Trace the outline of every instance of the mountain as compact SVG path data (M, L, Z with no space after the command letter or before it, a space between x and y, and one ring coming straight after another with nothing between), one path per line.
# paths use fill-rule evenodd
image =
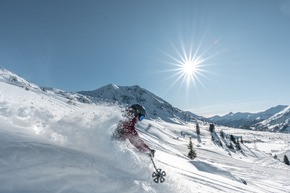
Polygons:
M93 101L105 101L111 103L116 103L125 106L136 103L142 104L146 109L147 113L147 117L153 119L161 119L168 122L181 123L190 122L198 120L207 121L222 125L236 128L260 130L279 131L286 131L288 126L289 118L287 120L288 112L282 113L288 106L283 105L279 105L271 108L265 111L257 113L230 113L226 115L222 116L215 116L207 119L201 116L199 116L190 112L183 111L179 109L174 107L170 104L161 98L150 92L142 88L137 85L133 86L118 86L114 84L109 84L98 89L91 91L81 91L77 93L86 96ZM273 116L278 113L280 114L275 117L271 118Z
M83 91L77 92L83 95L91 97L91 100L99 101L103 101L115 103L126 106L137 103L143 105L146 110L148 118L157 119L159 118L165 121L169 122L174 122L179 123L193 121L198 118L203 118L190 112L186 112L174 107L170 104L161 98L143 88L139 87L138 85L132 86L118 86L114 84L110 84L93 91Z
M21 87L22 87L28 90L28 89L32 88L33 89L40 89L37 85L30 83L21 77L20 77L14 73L7 70L1 67L0 68L0 80L3 81L7 82L7 83Z
M254 127L258 130L268 131L281 132L290 132L290 105L279 112L275 114L269 118L265 120L254 125Z
M231 127L247 129L256 129L260 130L261 128L265 129L267 127L261 127L263 126L257 123L260 123L270 118L278 113L280 113L284 111L288 106L283 105L279 105L271 108L267 110L257 113L239 113L241 112L235 113L230 113L223 116L215 116L208 118L208 120L214 123ZM283 120L285 118L280 118L279 120ZM283 113L279 116L283 117ZM269 124L268 122L268 126L270 126ZM259 127L255 127L257 126L259 125Z
M41 192L50 193L114 193L119 192L142 193L190 193L194 192L207 193L225 192L252 193L281 193L290 192L289 179L289 167L281 161L286 154L290 158L289 135L284 133L263 132L231 128L220 126L215 127L216 132L209 132L209 123L200 121L200 135L197 135L194 128L195 122L180 123L172 122L167 122L159 118L146 118L137 124L137 129L140 136L150 147L156 150L155 156L152 161L147 155L140 152L127 141L119 142L111 139L111 135L122 116L122 107L116 103L109 103L79 94L66 92L53 88L43 89L26 81L15 75L18 81L10 79L11 72L0 71L0 193L37 193ZM153 181L152 174L155 170L154 166L166 172L165 183L157 184ZM240 150L233 146L229 148L230 141L228 137L223 138L217 134L223 130L224 136L243 137L244 143L240 143ZM188 144L191 139L198 157L193 160L188 158ZM167 117L167 111L160 111L159 117ZM78 100L79 97L87 99L92 102Z
M23 88L25 88L25 90L32 90L37 91L35 90L46 92L52 94L56 94L60 96L62 96L68 99L70 103L74 103L74 101L78 101L86 103L91 103L93 102L86 97L86 96L76 93L72 93L60 90L60 89L53 88L47 87L41 87L27 81L23 78L17 75L16 74L5 69L0 67L0 81Z

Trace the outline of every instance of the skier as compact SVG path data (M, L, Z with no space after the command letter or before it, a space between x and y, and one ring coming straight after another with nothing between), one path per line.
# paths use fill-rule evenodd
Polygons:
M146 112L144 107L138 104L135 104L126 109L126 113L125 115L126 119L122 121L120 121L116 129L113 134L113 139L118 139L116 140L124 141L127 139L129 140L131 144L135 146L138 150L147 154L150 156L154 157L155 150L149 148L140 137L137 132L135 126L138 121L142 121L145 118Z

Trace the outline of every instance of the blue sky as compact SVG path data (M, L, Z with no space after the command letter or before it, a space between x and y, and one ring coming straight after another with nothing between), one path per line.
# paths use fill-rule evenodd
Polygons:
M5 68L40 86L48 86L70 91L93 90L111 83L122 86L138 85L159 96L173 105L183 110L189 110L199 115L207 116L232 112L257 112L280 104L289 105L290 61L290 0L198 0L124 0L120 1L104 0L86 1L77 0L24 0L0 0L0 66ZM180 67L186 58L199 61L197 71L188 79L183 75Z

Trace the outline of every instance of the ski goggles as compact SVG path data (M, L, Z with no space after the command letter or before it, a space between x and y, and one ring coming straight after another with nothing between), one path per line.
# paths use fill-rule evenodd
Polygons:
M145 117L145 115L140 114L139 117L139 121L142 121Z

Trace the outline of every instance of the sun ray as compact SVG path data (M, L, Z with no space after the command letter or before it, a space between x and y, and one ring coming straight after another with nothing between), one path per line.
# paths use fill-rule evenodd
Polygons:
M201 41L194 47L195 44L191 43L187 47L184 42L185 41L181 41L179 49L173 42L169 41L174 51L174 55L164 52L163 53L171 60L167 63L174 67L165 71L168 72L172 72L171 76L169 76L170 79L174 78L175 79L170 86L172 87L180 81L180 87L185 86L187 90L192 86L197 87L197 85L202 85L200 86L205 87L203 83L201 78L207 78L206 74L208 71L204 67L208 65L207 62L212 56L207 54L211 48L203 49Z

